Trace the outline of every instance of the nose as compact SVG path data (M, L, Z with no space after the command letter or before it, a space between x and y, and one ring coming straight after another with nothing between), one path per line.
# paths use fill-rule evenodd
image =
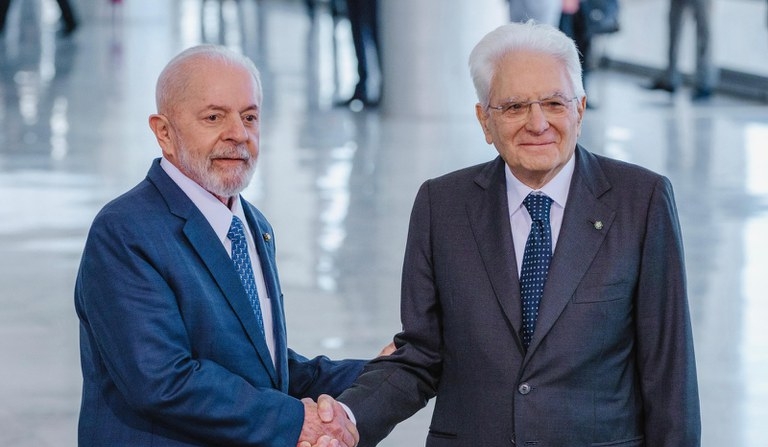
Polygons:
M227 125L224 132L224 139L231 140L236 142L241 143L247 140L249 136L248 132L245 125L239 115L237 116L229 117L227 120Z
M541 106L538 102L536 102L529 105L528 115L526 122L526 128L531 132L539 134L549 128L549 122Z

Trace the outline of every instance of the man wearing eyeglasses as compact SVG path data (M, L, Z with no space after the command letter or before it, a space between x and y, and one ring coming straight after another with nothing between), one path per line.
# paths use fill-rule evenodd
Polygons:
M436 400L426 445L432 447L554 446L559 447L616 446L687 447L700 446L699 401L679 223L670 180L644 168L593 154L577 144L586 105L578 54L573 42L554 27L529 23L506 24L485 36L474 49L468 62L478 97L476 113L488 144L493 144L500 156L492 161L426 181L419 190L412 212L403 269L401 307L402 331L394 338L398 349L393 355L370 362L352 387L338 397L355 415L363 446L372 446L436 395Z

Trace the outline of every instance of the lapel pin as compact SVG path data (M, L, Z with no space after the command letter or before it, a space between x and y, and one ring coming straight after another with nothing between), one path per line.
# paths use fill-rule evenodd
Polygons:
M595 229L598 230L602 230L603 226L603 222L598 220L593 223Z
M263 233L263 240L268 243L271 239L271 235L268 233Z

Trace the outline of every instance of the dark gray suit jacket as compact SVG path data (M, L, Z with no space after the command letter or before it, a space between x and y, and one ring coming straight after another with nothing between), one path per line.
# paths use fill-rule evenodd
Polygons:
M682 241L671 185L666 178L642 168L589 153L579 146L569 197L531 345L526 353L521 344L521 306L514 245L510 228L503 161L499 159L427 181L419 190L412 213L403 270L401 318L404 330L396 336L397 353L370 363L356 383L340 397L356 415L364 446L374 445L399 422L423 407L435 394L437 398L426 446L634 446L671 447L698 446L700 438L699 402L686 289Z

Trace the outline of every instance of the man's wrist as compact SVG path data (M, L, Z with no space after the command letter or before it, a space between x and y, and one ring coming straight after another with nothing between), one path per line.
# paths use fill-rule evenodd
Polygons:
M356 425L356 420L353 413L349 407L345 404L341 402L337 401L342 408L343 408L351 422Z

